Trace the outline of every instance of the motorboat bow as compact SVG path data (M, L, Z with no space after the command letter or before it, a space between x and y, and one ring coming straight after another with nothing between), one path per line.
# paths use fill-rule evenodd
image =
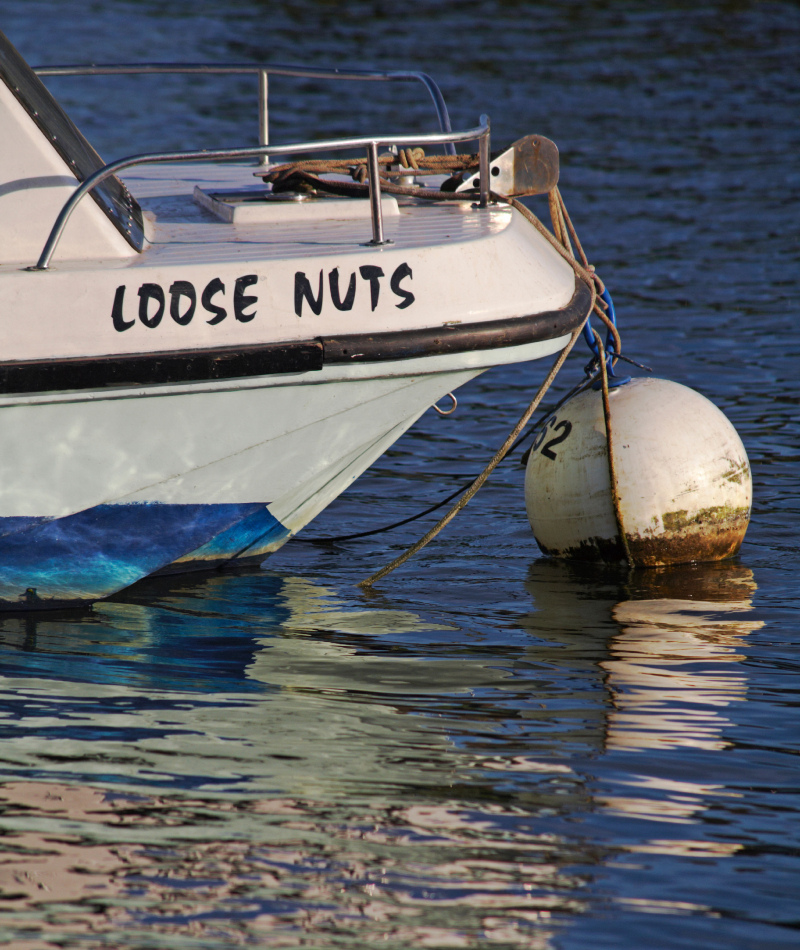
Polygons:
M101 599L152 573L262 560L305 526L439 399L490 367L539 359L559 351L589 312L593 293L566 260L514 207L491 200L490 180L533 180L516 193L544 190L557 174L557 151L536 135L501 159L489 152L489 120L462 132L452 132L438 88L423 74L325 71L273 66L219 67L215 71L256 72L260 85L261 145L213 151L145 154L105 164L8 40L0 34L0 113L4 142L0 163L0 387L0 607L39 610ZM267 77L273 73L343 80L421 80L432 95L441 128L429 134L387 135L267 146ZM349 157L356 175L323 170L315 183L279 187L270 180L278 159L313 154ZM478 142L474 166L420 181L419 160L401 161L408 146L438 147L452 157L458 142ZM158 66L44 68L40 75L191 70L204 67ZM452 199L432 200L423 193L433 190Z

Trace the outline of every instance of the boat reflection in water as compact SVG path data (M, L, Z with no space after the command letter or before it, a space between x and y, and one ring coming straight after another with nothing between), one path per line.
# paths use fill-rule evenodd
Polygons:
M112 934L120 947L159 939L269 939L271 946L293 946L330 931L364 946L388 934L394 946L472 946L488 940L510 947L550 948L560 927L589 909L587 864L597 876L608 859L621 851L723 858L740 848L704 824L704 812L727 793L724 786L691 781L671 755L718 756L730 740L731 710L746 696L745 637L760 624L751 618L755 584L749 570L731 563L630 574L615 569L575 567L538 560L525 583L536 609L488 632L449 613L430 621L411 611L326 589L305 579L258 572L149 581L83 615L0 617L0 696L7 713L0 739L2 825L7 849L0 861L0 886L19 932L0 928L4 940L25 934L68 941L80 934ZM606 823L624 820L609 851ZM588 851L585 838L599 821L603 832Z
M360 946L387 936L397 946L471 945L480 935L509 946L549 948L556 913L580 913L579 880L563 869L577 857L568 846L556 857L553 836L519 824L510 838L508 821L519 822L519 807L484 800L474 776L476 756L461 746L468 731L458 712L482 691L501 690L509 676L481 655L477 663L464 655L461 630L397 609L367 609L307 580L256 573L148 583L84 616L0 618L0 696L13 720L0 744L2 824L8 849L0 862L0 885L17 929L0 930L7 939L76 940L79 935L113 935L116 947L163 939L212 941L269 940L271 946L301 945L330 931ZM563 767L541 765L543 781Z

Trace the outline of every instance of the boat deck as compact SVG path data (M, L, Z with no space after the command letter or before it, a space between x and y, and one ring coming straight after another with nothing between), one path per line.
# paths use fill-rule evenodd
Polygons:
M139 258L121 262L121 266L197 264L208 261L275 261L363 252L365 256L375 255L375 248L368 243L371 237L369 200L327 197L301 202L266 200L258 206L260 221L226 223L193 199L195 186L208 195L228 192L269 194L254 176L254 165L210 165L201 163L136 167L125 174L125 183L141 205L148 220L149 247ZM384 197L384 230L391 243L386 250L407 250L435 246L450 246L488 238L509 226L513 212L506 205L477 210L468 202L438 202Z

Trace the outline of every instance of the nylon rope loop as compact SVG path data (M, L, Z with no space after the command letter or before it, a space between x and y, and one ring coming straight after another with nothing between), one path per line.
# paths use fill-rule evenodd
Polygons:
M515 198L491 193L492 200L503 202L518 210L542 235L572 267L576 275L587 284L591 294L591 303L583 322L573 333L568 343L559 355L550 372L540 387L536 395L504 443L486 467L443 518L419 540L386 566L356 585L363 589L368 589L404 563L425 546L460 512L483 485L491 473L508 453L543 398L581 334L590 314L597 306L598 291L606 290L588 263L583 266L576 260L571 250L567 251L561 242L556 239L530 210ZM575 234L574 239L584 262L585 256ZM564 228L571 227L568 217L563 211Z
M326 174L349 174L355 183L363 184L368 176L365 159L359 158L339 159L306 159L270 167L269 171L260 175L265 183L273 185L274 190L283 191L312 186L322 191L336 194L343 192L343 182L320 177ZM404 189L400 186L394 185L384 178L384 174L403 177L412 171L414 175L432 175L473 171L479 166L477 154L443 155L425 156L424 148L416 147L399 148L397 155L390 152L381 154L377 160L381 169L382 189L386 186L398 188L397 194L406 194L438 200L452 199L456 196L451 192L440 192L432 189L426 194L414 189ZM475 200L471 191L458 194L458 200ZM351 190L345 193L354 197L365 195L367 190Z
M604 288L598 296L606 305L608 318L613 326L607 326L606 338L604 346L604 355L608 376L615 377L614 364L619 352L618 344L619 338L618 331L615 336L613 331L616 327L616 317L614 305L608 289ZM591 326L590 321L586 322L583 332L585 341L595 357L600 358L600 349L595 340L596 332Z

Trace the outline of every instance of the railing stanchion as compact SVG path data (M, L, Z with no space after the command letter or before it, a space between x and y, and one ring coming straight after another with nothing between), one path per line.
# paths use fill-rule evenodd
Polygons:
M490 121L488 115L484 114L480 116L480 124L486 127L486 132L480 136L479 143L479 164L480 186L480 198L479 205L482 209L488 207L489 202L490 180Z
M369 188L373 234L372 245L382 245L389 243L384 238L378 158L377 143L373 141L367 145L367 160L368 166Z
M267 69L261 69L259 72L259 144L265 146L269 144L269 111L268 98L269 74ZM259 164L265 166L269 164L269 156L265 154L259 158Z

